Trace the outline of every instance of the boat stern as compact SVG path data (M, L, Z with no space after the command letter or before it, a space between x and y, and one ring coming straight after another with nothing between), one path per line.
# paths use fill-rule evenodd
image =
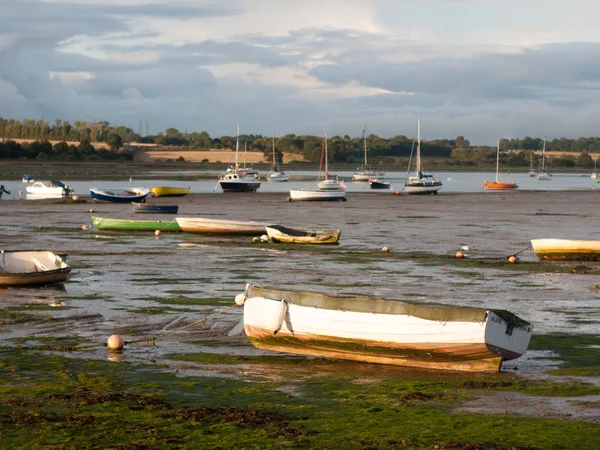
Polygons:
M524 354L529 344L533 329L533 325L526 321L507 311L499 310L491 310L487 312L485 335L485 342L488 349L491 353L501 356L505 360L509 360L518 358Z

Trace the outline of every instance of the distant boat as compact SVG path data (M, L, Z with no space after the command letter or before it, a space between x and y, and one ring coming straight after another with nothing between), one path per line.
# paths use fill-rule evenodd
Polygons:
M536 175L536 179L538 180L545 181L551 180L551 176L553 176L545 169L546 153L546 141L544 137L542 156L542 171Z
M539 259L550 260L590 261L600 261L600 240L580 240L558 239L551 239L546 238L531 240L532 247Z
M409 195L437 194L442 187L442 182L431 175L422 172L420 136L420 113L417 119L417 146L415 172L413 176L408 176L408 179L405 181L404 188ZM409 171L410 169L410 162L409 164Z
M134 213L165 213L176 214L178 211L178 205L163 205L148 203L144 203L132 202L133 210Z
M125 203L140 202L146 198L151 192L149 188L105 188L107 189L90 188L91 197L97 201L115 203Z
M137 220L117 219L105 218L93 216L92 219L93 226L99 230L118 231L146 231L153 232L157 230L164 231L170 231L174 232L183 231L175 220L170 221L152 220Z
M381 179L376 178L374 179L369 179L369 184L371 189L390 189L391 185L389 181Z
M490 190L502 190L515 189L519 186L513 181L507 180L500 180L499 175L499 150L500 142L499 139L497 144L496 171L496 176L495 181L491 182L486 180L483 184L483 188Z
M71 266L67 264L63 258L50 251L20 251L0 250L0 286L17 286L40 285L65 281L68 275L71 270Z
M72 190L68 186L61 182L57 180L49 180L47 181L35 181L30 185L26 187L26 193L33 194L43 196L69 196L72 194Z
M498 372L503 361L517 358L524 354L529 344L533 328L532 324L505 310L381 299L367 296L349 295L332 295L316 292L264 287L248 284L243 294L236 295L236 302L244 305L243 319L245 332L250 342L259 349L321 357L344 359L373 363L435 369L482 372Z
M333 190L338 191L343 189L337 175L329 174L328 169L328 148L327 129L325 129L322 147L321 164L319 169L317 187L321 190ZM321 171L324 158L324 165L325 163L324 179L321 180Z
M598 179L597 168L597 159L595 158L593 158L594 164L594 170L592 173L590 177L591 179L596 180Z
M163 186L159 187L152 187L152 195L156 197L165 196L178 197L188 195L190 191L190 187L185 188L177 187L172 187Z
M209 234L240 235L258 236L266 233L265 229L268 224L249 221L239 221L218 219L194 217L177 217L175 219L183 231L192 233Z
M279 243L315 244L323 245L326 244L338 244L339 238L341 233L341 229L307 228L290 228L278 225L271 225L266 227L267 234L272 242Z
M533 166L533 161L534 151L533 149L530 153L530 167L529 176L531 177L535 177L537 174L534 169Z
M232 170L228 170L226 174L222 175L219 179L219 183L224 193L225 192L254 192L260 188L261 182L254 176L250 176L243 172L239 167L238 161L239 141L239 124L237 127L237 132L235 156L235 165Z
M359 182L367 182L371 179L384 177L384 172L378 172L371 169L368 163L368 151L366 133L366 128L367 127L363 128L363 133L357 157L356 165L356 169L353 174L353 180ZM359 163L363 149L364 151L364 161L361 166Z
M278 170L276 163L275 143L274 136L273 132L272 139L272 170L270 174L266 177L272 182L287 182L289 179L289 175L284 172L285 171Z
M30 174L24 174L22 177L22 182L25 183L31 183L35 181L35 179L34 175Z

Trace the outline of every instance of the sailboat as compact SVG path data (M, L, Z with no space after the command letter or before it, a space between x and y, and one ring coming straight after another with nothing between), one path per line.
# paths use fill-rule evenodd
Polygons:
M533 167L533 159L534 153L533 149L530 153L530 168L529 175L530 177L534 177L537 175Z
M347 200L345 196L346 193L342 185L336 176L330 175L328 173L327 150L327 129L325 133L322 146L321 161L317 183L317 190L294 189L290 190L290 200L299 201L334 201L338 200L345 201ZM325 158L325 179L320 181L323 158Z
M499 152L500 142L498 139L497 147L496 176L495 181L491 182L485 180L482 187L489 190L500 190L515 189L519 186L513 181L505 180L499 180Z
M276 169L276 158L275 147L274 132L272 138L272 169L271 173L267 176L270 182L287 182L289 179L289 175L282 171Z
M384 172L377 172L371 169L368 164L368 158L367 156L368 152L366 134L366 128L367 127L363 128L363 133L357 157L356 169L353 175L353 180L359 182L368 182L369 180L383 177ZM359 166L359 162L361 155L363 148L364 150L364 162L360 168Z
M551 176L552 176L549 172L545 170L545 165L546 155L545 157L546 149L546 141L544 137L542 156L542 170L536 177L537 180L542 180L544 181L551 180Z
M596 180L598 179L597 168L597 160L598 159L594 158L594 170L590 177L591 179Z
M246 175L239 167L238 161L239 143L239 124L237 128L236 149L235 154L235 165L232 170L228 170L226 174L222 175L219 179L219 184L224 192L254 192L260 187L261 183L256 177Z
M418 134L417 141L416 169L413 176L409 176L404 185L406 191L409 195L428 194L436 194L442 187L442 182L438 179L434 178L432 175L423 173L422 170L420 150L420 114L418 114L417 127Z

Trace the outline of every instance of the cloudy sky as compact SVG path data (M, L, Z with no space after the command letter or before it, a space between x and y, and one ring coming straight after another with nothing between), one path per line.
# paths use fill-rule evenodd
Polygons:
M422 139L453 138L462 134L474 144L494 144L499 137L575 137L600 135L600 1L594 0L62 0L7 0L0 2L0 117L22 119L104 120L139 131L139 122L148 122L150 134L172 127L185 131L206 131L212 136L233 135L239 122L243 134L321 134L326 126L330 135L360 136L364 125L369 132L385 137L416 134L416 114L421 113Z

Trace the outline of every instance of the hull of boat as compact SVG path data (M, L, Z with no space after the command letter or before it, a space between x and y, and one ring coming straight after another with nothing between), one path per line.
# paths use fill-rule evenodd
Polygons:
M260 187L261 183L258 181L251 181L219 181L221 187L224 192L253 192L257 191Z
M267 176L270 182L285 182L289 181L290 176L288 174L281 172L274 172L272 173L271 173Z
M370 180L369 183L371 189L390 189L391 185L390 186L390 182L378 180Z
M542 181L547 181L551 180L551 175L548 173L541 173L536 175L536 179Z
M354 296L331 296L317 293L264 288L248 285L244 294L244 329L251 343L261 349L298 354L422 368L487 372L497 372L503 360L518 358L526 351L533 328L531 324L506 311L438 305L429 305Z
M578 240L556 239L536 239L531 241L532 247L539 259L548 260L594 261L600 261L600 240Z
M178 211L178 205L158 205L146 203L142 203L132 202L133 208L133 213L165 213L176 214Z
M159 197L160 196L167 196L178 197L188 195L190 191L190 187L185 188L173 187L153 187L152 190L153 196Z
M67 191L61 187L41 187L39 188L31 186L26 186L26 193L31 194L42 196L51 196L56 197L65 196L69 195Z
M483 187L486 189L491 190L506 190L515 189L519 186L517 184L511 181L500 181L494 182L484 181Z
M267 225L262 223L227 220L200 218L191 218L177 217L176 220L183 231L193 233L210 234L258 236L266 233L265 229Z
M65 281L68 277L71 267L60 256L49 251L2 251L0 257L0 286L18 286L41 285Z
M157 230L177 232L182 231L179 225L176 221L131 220L115 219L96 217L92 217L92 223L98 230L117 231L149 231L153 232Z
M340 229L327 229L305 228L298 228L292 229L279 226L267 226L266 229L267 234L272 242L279 243L313 244L324 245L331 245L338 244L341 231Z
M417 183L405 184L404 188L406 192L410 195L419 195L436 194L442 187L442 183L438 182L432 183Z
M140 202L148 196L151 191L147 188L115 189L101 189L91 188L90 191L91 196L94 200L99 202L120 203L125 203Z
M346 200L345 191L341 190L336 191L318 190L313 191L309 190L290 190L290 196L291 200L296 201L342 201Z

